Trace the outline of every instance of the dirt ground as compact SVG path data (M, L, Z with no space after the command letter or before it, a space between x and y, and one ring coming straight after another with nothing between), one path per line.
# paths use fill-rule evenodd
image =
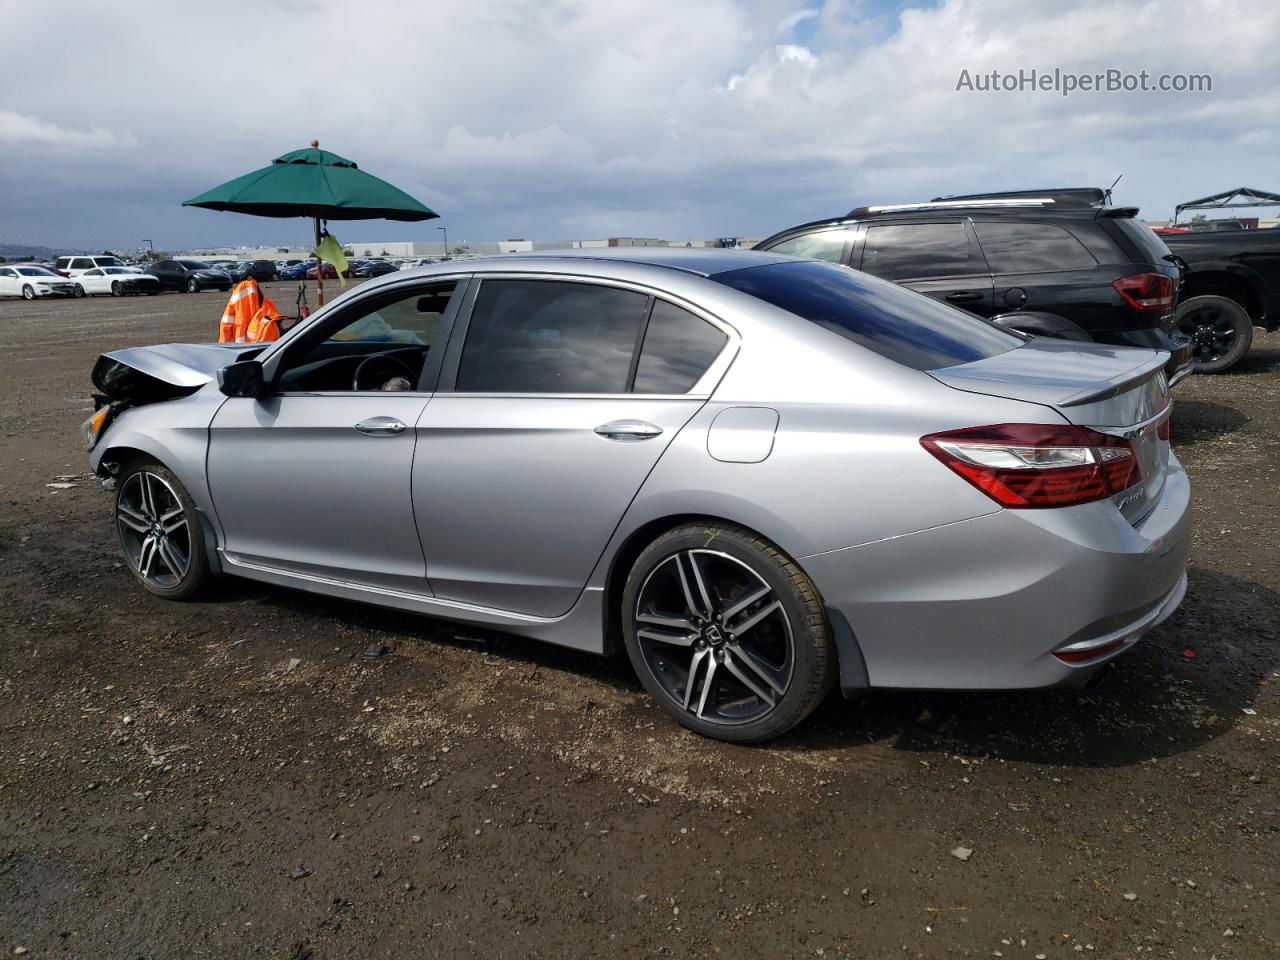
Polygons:
M459 638L451 625L230 579L208 602L175 605L144 594L120 563L107 497L86 473L79 426L90 411L88 371L98 353L121 346L212 339L224 296L213 294L0 304L0 868L0 956L108 958L602 957L1280 957L1280 335L1262 335L1238 373L1193 378L1177 389L1174 441L1193 478L1197 521L1188 599L1172 619L1127 655L1097 691L1007 695L875 693L851 704L835 696L795 733L766 747L736 748L684 733L647 701L623 659L602 660L507 637ZM391 647L382 659L360 659L371 642ZM291 303L288 284L271 293Z

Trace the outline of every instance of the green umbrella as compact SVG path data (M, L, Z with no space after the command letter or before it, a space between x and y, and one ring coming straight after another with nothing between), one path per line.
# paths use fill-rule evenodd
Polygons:
M319 148L318 141L313 140L310 148L293 151L277 158L269 165L229 181L186 201L182 205L268 217L308 217L314 220L317 247L321 238L321 220L383 219L412 222L437 218L438 214L393 185L360 170L354 162ZM320 302L323 303L322 266L317 258L317 272L320 283Z

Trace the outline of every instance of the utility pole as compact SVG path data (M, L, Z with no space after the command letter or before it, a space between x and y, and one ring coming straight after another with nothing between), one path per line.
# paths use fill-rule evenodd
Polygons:
M143 239L143 241L149 245L151 258L154 260L154 245L151 239Z
M441 226L436 228L443 232L444 248L444 255L446 259L449 257L449 250L447 240L447 227Z

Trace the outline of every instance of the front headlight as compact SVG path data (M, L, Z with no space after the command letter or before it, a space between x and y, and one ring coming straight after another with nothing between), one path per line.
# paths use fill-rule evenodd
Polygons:
M86 450L92 450L99 438L105 425L110 412L110 405L104 405L95 412L82 426L84 433L86 445Z

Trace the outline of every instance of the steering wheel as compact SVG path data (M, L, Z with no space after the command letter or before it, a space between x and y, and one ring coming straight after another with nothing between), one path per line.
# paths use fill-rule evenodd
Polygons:
M359 363L354 372L352 390L356 391L381 389L373 386L362 386L362 376L367 368L376 370L376 364L380 363L384 365L383 374L384 383L388 367L393 375L403 374L407 381L412 385L416 383L417 377L409 366L399 359L383 354L377 354L367 357Z

